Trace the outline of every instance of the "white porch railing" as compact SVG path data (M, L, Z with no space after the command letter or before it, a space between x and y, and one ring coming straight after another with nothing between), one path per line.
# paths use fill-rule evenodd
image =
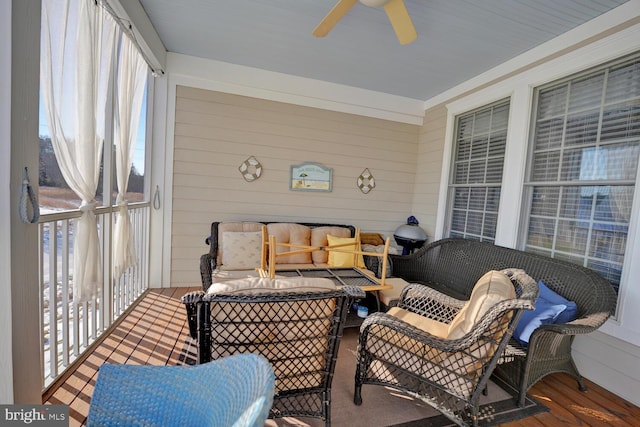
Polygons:
M138 263L125 271L121 278L113 280L111 264L112 231L117 217L117 208L99 208L96 212L103 258L104 285L97 297L91 301L77 304L73 302L73 239L76 220L81 214L77 211L65 212L43 215L39 225L40 248L39 256L41 340L42 362L41 372L43 389L49 386L79 356L148 288L149 203L129 205L135 249Z

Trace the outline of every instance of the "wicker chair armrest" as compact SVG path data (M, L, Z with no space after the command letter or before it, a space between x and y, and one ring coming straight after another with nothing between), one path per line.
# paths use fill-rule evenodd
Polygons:
M192 304L197 303L202 301L203 297L206 293L202 291L192 291L185 294L181 297L181 302L184 304Z
M580 322L586 319L578 319L569 323L557 324L540 325L534 332L540 333L541 332L549 332L567 335L575 335L591 333L598 328L591 325L585 324L580 324Z
M208 254L203 254L200 258L200 268L203 291L207 291L212 283L212 275L213 271L216 267L216 260L211 254L207 253Z
M185 306L186 311L189 330L189 334L192 338L197 339L198 323L198 310L203 297L206 293L202 291L192 291L187 293L181 297L181 301Z
M515 285L518 298L518 302L515 307L532 311L535 307L535 302L539 295L539 287L536 281L523 270L521 269L508 268L501 270Z
M377 312L368 316L363 323L360 330L362 336L367 336L370 328L374 325L386 326L404 336L419 341L425 345L438 350L451 353L462 352L467 352L472 345L478 342L479 337L482 335L491 322L497 318L495 312L503 312L499 315L504 315L504 309L497 306L485 314L480 322L469 332L462 337L457 339L446 339L438 337L386 313Z
M409 284L403 289L397 307L408 310L444 323L449 323L466 302L452 297L442 293L426 285L416 284Z
M446 352L457 352L469 348L470 340L466 339L460 339L452 340L440 338L384 312L377 312L369 315L362 324L360 330L361 337L360 342L362 343L368 335L371 328L376 325L384 326L397 332L402 336L413 339L422 343L426 346Z

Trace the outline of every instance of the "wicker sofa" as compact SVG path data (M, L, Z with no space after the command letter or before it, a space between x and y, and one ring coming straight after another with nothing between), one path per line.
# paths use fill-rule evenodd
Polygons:
M420 283L459 299L468 299L475 283L486 271L513 268L522 269L536 281L541 280L556 293L577 304L577 319L567 323L544 324L535 329L531 335L527 347L512 339L503 356L497 372L520 390L519 405L523 405L527 390L539 380L550 373L565 372L575 377L581 390L586 390L571 354L571 346L576 335L589 333L602 326L615 309L616 295L610 283L592 270L564 261L526 252L472 240L458 239L443 239L424 246L412 254L404 256L391 256L394 275L412 283Z
M225 244L223 238L226 232L247 234L259 232L264 224L267 225L269 234L275 234L278 242L304 244L308 245L313 244L326 245L327 234L343 237L354 237L356 229L353 225L345 225L318 223L252 222L212 222L210 236L205 239L205 243L209 246L209 251L200 257L200 268L203 290L205 291L215 282L256 276L255 265L247 268L236 267L226 268L224 263L227 253L223 251ZM290 258L278 260L280 269L295 268L309 269L314 268L327 267L327 252L319 252Z

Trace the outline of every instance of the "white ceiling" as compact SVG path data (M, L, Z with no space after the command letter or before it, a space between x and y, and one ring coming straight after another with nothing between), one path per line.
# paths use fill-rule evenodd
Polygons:
M168 51L299 76L412 98L424 101L578 26L622 4L628 0L404 0L418 34L418 40L408 45L400 45L383 10L371 8L357 3L325 38L316 38L310 33L338 0L139 0Z

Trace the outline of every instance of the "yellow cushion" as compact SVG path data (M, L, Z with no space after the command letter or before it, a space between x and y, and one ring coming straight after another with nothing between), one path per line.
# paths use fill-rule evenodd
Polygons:
M384 245L385 244L385 240L384 239L380 233L361 233L360 236L361 244L366 245L364 244L368 244L374 246Z
M407 310L396 307L392 307L387 312L387 314L391 315L421 330L429 333L439 338L447 339L448 331L449 325L420 315Z
M461 310L457 314L449 325L448 339L456 339L460 338L472 330L475 325L490 308L499 302L508 299L515 298L515 289L510 279L504 274L498 271L492 270L481 277L475 284L469 300Z
M329 251L328 263L330 267L365 267L364 260L362 254L359 254L354 257L354 253ZM345 238L331 235L327 235L328 245L331 246L352 243L351 245L342 246L336 249L346 250L361 250L360 245L358 245L357 249L355 244L356 240L355 237ZM354 265L354 258L358 259L356 265Z
M311 228L311 245L315 247L326 246L328 245L327 235L331 235L339 237L351 237L351 230L348 228L336 226L323 226L319 227ZM313 263L322 264L326 264L328 261L328 251L320 250L312 253L311 255Z

